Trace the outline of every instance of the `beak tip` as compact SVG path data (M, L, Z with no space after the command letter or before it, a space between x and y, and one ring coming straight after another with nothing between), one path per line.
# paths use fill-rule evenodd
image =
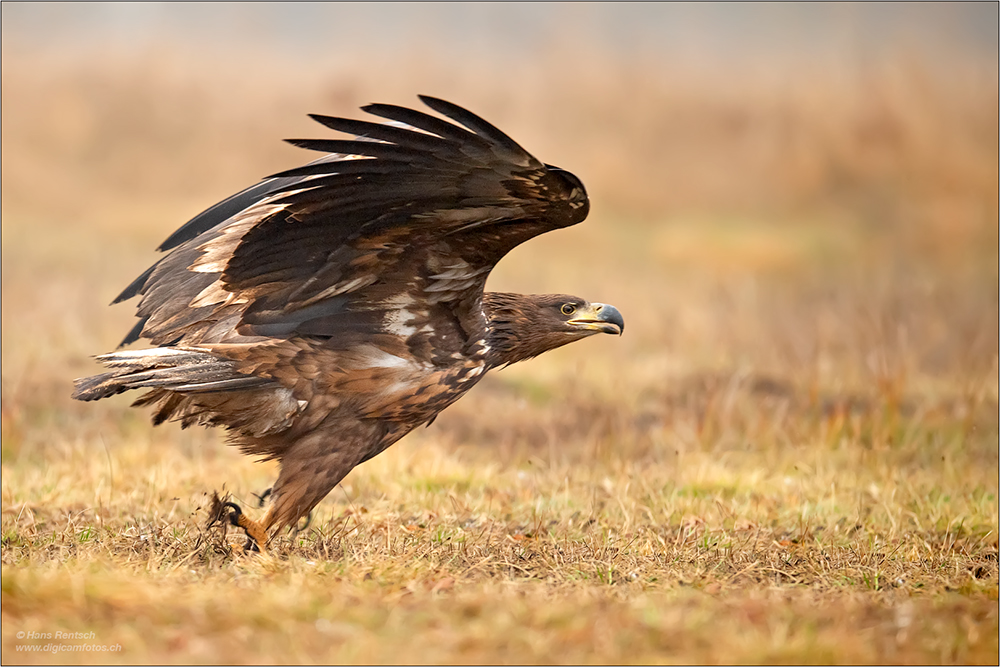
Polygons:
M616 333L620 336L624 334L625 325L623 317L619 310L613 306L608 304L600 304L599 316L601 320L611 325L617 326L617 331L608 331L608 333Z

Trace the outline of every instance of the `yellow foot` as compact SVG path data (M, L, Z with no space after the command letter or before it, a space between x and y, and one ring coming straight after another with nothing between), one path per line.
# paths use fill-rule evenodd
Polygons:
M210 526L227 519L230 524L243 529L248 539L244 550L250 552L260 552L265 549L267 542L267 532L261 523L254 521L246 516L239 505L227 500L221 500L217 495L213 494L213 501L210 513ZM225 517L227 508L231 511Z
M243 529L248 539L247 543L244 548L245 551L259 552L265 549L267 542L267 533L263 526L259 523L248 518L237 504L227 501L222 504L233 510L229 515L229 521L231 525L236 526Z

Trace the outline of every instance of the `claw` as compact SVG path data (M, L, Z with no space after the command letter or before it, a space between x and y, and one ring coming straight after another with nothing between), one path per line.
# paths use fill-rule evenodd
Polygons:
M259 551L266 545L267 541L266 531L259 523L248 518L238 506L234 506L236 511L230 513L229 518L231 524L242 528L248 537L248 541L245 547L245 551Z
M254 494L258 501L258 508L263 508L265 504L267 499L272 495L272 488L268 488L260 494Z
M247 536L247 541L244 547L244 552L261 552L258 543L251 535L250 528L246 525L250 520L244 518L241 522L243 515L242 508L238 505L232 502L225 502L221 504L234 510L229 515L228 519L230 524L243 529Z
M243 529L248 539L244 550L250 552L259 552L267 542L267 534L261 523L249 519L243 512L239 505L228 500L224 501L213 495L213 503L210 512L210 518L209 527L228 518L229 524ZM225 514L227 507L230 511L227 518Z
M297 525L290 529L294 540L301 532L306 530L311 524L312 520L312 510L301 520L303 525Z
M241 527L237 517L242 516L242 510L240 506L230 501L221 502L222 507L228 507L233 510L228 517L230 524L234 526Z

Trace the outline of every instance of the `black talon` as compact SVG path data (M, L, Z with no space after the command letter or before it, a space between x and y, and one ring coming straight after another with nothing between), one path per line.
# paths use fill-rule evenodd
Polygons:
M241 517L243 517L243 509L237 504L230 501L222 501L217 494L213 494L208 527L210 528L217 523L226 520L225 513L227 508L230 510L228 516L228 523L243 530L247 537L247 542L244 548L244 552L260 552L261 550L257 542L250 534L249 530L245 525L241 525ZM254 523L243 519L243 523L248 523L255 526Z
M244 547L244 552L259 552L260 549L256 541L249 534L246 528L240 524L237 518L243 514L242 509L239 505L229 501L222 503L222 507L228 507L233 510L229 515L229 521L231 525L241 528L247 535L247 541Z
M229 514L229 521L231 525L242 528L238 522L237 516L242 515L242 510L240 506L232 502L227 501L222 503L222 506L231 508L234 511Z
M268 488L260 494L254 494L258 501L258 508L263 508L267 499L272 495L272 488Z

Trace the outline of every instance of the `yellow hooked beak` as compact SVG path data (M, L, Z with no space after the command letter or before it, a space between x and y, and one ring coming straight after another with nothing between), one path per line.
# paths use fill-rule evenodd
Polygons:
M588 306L578 309L572 318L567 321L568 324L604 333L620 335L624 332L624 321L622 315L614 306L600 303L592 303Z

